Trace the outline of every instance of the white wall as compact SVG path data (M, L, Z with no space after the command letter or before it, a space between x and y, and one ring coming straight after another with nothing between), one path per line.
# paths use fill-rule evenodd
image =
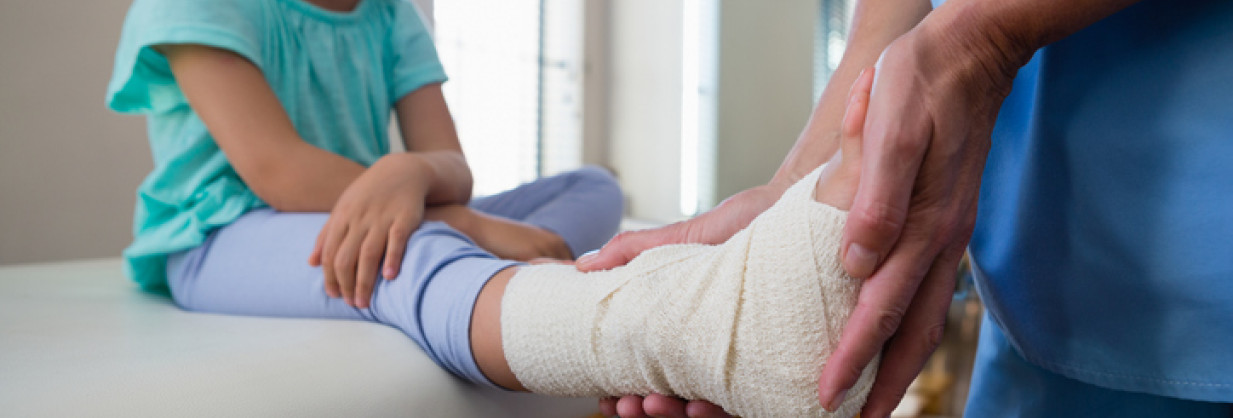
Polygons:
M152 167L142 118L118 116L104 108L104 95L128 0L43 0L0 2L0 264L92 257L118 256L130 239L135 190L143 177Z
M623 0L609 2L607 71L608 81L607 97L608 157L626 192L628 213L638 218L660 221L671 221L679 218L681 98L681 36L682 4L678 1L644 0Z
M715 161L700 166L714 166L715 172L701 173L700 181L714 185L713 196L701 196L703 202L717 202L738 191L768 182L801 131L812 108L813 38L818 9L817 0L782 0L771 3L746 0L721 0L719 4L716 114L715 119ZM602 63L602 70L587 69L590 76L606 78L607 84L587 82L588 106L593 106L593 94L606 94L604 117L588 118L588 135L597 135L592 120L606 124L607 161L615 168L628 197L628 214L635 218L664 222L680 219L682 64L682 17L685 12L680 1L626 0L602 3L598 6L607 18L605 31L599 40L588 42L588 48L607 48L607 54L587 53L591 64Z

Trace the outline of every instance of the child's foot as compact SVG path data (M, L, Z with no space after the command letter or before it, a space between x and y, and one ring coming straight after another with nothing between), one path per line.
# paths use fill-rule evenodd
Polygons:
M502 299L501 330L505 357L518 380L531 391L556 395L589 396L661 393L691 399L706 399L742 416L824 416L816 391L818 376L856 302L860 281L846 276L838 260L838 245L846 213L812 199L821 168L785 192L779 202L722 245L672 245L649 250L622 268L583 275L570 266L524 266L510 281ZM837 412L842 416L854 415L863 403L876 367L871 366Z
M500 325L505 358L516 379L533 392L577 396L602 396L655 393L710 401L740 416L827 416L817 397L817 379L827 358L832 353L856 301L861 282L846 275L837 257L843 226L856 189L859 176L860 130L868 95L869 79L863 79L849 104L849 115L845 119L840 153L827 165L817 169L786 191L777 203L721 245L672 245L648 250L627 265L605 272L583 274L568 266L530 266L522 268L509 282L502 299ZM833 416L854 416L864 403L877 368L877 361L868 366Z

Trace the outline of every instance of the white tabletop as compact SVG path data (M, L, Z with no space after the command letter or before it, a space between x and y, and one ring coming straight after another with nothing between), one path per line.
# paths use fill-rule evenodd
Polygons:
M596 412L594 399L559 399L478 388L450 376L429 360L410 339L391 327L351 321L257 318L190 313L178 309L168 298L144 293L123 276L120 259L105 259L33 265L0 267L0 416L292 416L541 417L581 417Z

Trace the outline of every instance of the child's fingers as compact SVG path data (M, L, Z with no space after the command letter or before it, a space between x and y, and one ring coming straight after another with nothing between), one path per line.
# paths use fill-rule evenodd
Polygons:
M367 230L353 225L342 240L334 261L334 271L335 277L343 294L344 301L350 305L355 306L354 296L355 284L355 275L358 256L363 237L366 237Z
M337 298L343 295L335 273L335 263L338 250L340 243L348 228L348 224L344 222L329 222L322 233L324 237L323 241L321 259L321 268L327 293L330 297Z
M405 254L406 245L413 228L408 227L406 221L396 221L389 229L388 240L386 247L384 272L383 274L386 279L393 279L397 277L400 272L401 267L401 263Z
M356 284L354 305L359 308L369 308L373 287L377 277L377 270L381 262L381 258L385 250L387 228L376 228L370 230L361 243L355 280Z
M553 264L572 265L575 263L568 260L555 258L545 257L536 257L526 262L531 265L548 264Z
M319 232L316 238L313 250L312 251L308 260L309 266L318 267L322 264L322 255L325 237L330 227L331 216Z

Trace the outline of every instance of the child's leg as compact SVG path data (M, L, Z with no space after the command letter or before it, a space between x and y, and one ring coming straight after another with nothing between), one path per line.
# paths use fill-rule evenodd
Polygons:
M169 284L176 302L186 309L194 311L245 315L366 320L394 326L408 335L436 362L455 374L477 382L488 383L477 367L471 353L469 333L472 310L479 291L490 277L516 263L497 259L472 244L466 237L442 223L428 221L409 238L401 275L392 280L377 279L370 309L357 309L325 294L321 269L306 264L317 234L327 219L327 214L280 213L267 209L253 211L211 235L208 241L197 249L171 256L168 265Z
M622 267L603 272L581 273L570 265L537 265L520 267L506 282L502 273L486 286L474 313L472 342L480 367L504 386L555 395L590 396L661 393L691 399L707 399L743 416L824 416L817 398L817 378L856 302L860 281L845 275L838 259L838 244L847 214L813 199L820 169L790 188L777 203L726 242L719 245L670 245L649 250ZM876 370L876 362L865 371L837 414L854 414L862 404ZM503 374L510 374L518 384L507 384ZM482 335L499 329L500 337Z
M494 338L472 337L481 366L492 376L509 374L518 385L540 393L576 396L603 396L653 393L708 400L742 416L852 416L863 406L878 366L877 359L867 366L836 411L823 411L817 395L817 377L837 343L857 300L861 282L847 275L838 260L844 222L860 178L860 128L873 74L864 76L845 121L840 153L787 190L777 202L725 242L718 245L671 245L647 250L626 265L604 272L581 273L571 266L525 266L506 279L503 272L482 290L472 329L490 333L499 328L499 357L489 357Z
M623 196L615 179L605 170L591 165L580 169L537 180L498 194L474 199L469 207L481 212L523 222L548 230L562 237L574 256L599 248L618 231L623 210Z

